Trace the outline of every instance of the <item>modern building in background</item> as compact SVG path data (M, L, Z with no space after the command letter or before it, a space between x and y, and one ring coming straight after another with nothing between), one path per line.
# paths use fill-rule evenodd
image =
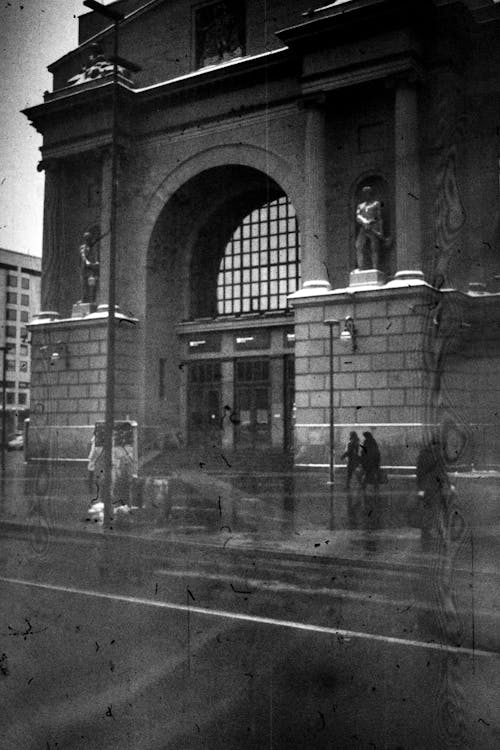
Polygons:
M7 347L6 358L6 371L4 375L6 392L5 397L9 431L20 427L29 410L30 403L31 356L30 337L27 327L32 318L40 312L41 269L41 258L0 248L0 335L1 345Z
M104 418L106 391L106 308L108 290L113 136L119 152L117 214L116 419L137 419L142 446L167 443L197 447L202 440L230 451L290 452L297 465L328 466L332 428L337 457L351 430L373 432L390 467L413 467L421 443L440 436L449 464L498 464L500 380L499 232L500 5L490 0L341 0L315 8L303 0L215 0L121 0L109 6L125 15L119 27L120 54L142 68L134 74L119 68L117 127L113 129L112 25L96 12L79 18L79 46L50 66L54 89L26 113L43 138L41 169L46 171L41 315L33 326L33 394L42 408L31 421L31 455L47 455L56 433L59 457L83 457L95 422ZM376 222L361 228L364 212Z

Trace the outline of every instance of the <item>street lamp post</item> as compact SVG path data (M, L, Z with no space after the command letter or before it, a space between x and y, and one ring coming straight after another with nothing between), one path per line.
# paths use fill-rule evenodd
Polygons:
M5 470L5 453L7 436L6 438L6 382L7 360L7 352L11 349L11 345L7 344L0 346L2 352L2 411L1 456L1 469L3 474Z
M92 10L97 12L113 22L113 54L111 60L113 64L113 85L111 143L111 172L109 272L107 334L106 389L106 399L104 441L103 449L104 457L104 481L102 494L104 509L104 527L110 527L113 517L112 497L113 443L115 390L115 316L116 294L116 217L117 213L118 131L118 64L122 64L132 71L139 71L139 67L119 57L118 53L119 43L119 26L125 15L94 0L84 0L83 4Z
M340 321L336 319L327 319L323 322L329 327L329 477L327 485L334 486L334 367L333 328L340 325Z

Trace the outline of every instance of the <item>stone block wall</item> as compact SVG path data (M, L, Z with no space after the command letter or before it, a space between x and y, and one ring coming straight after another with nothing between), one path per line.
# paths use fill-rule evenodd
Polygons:
M107 327L106 315L97 314L81 318L34 322L30 327L32 339L32 359L31 410L26 451L27 458L76 459L86 458L94 424L105 418L106 398ZM136 418L139 406L136 378L137 367L137 328L134 320L121 317L116 324L115 419Z
M381 446L383 464L398 467L413 467L429 418L429 378L425 350L435 304L435 292L426 286L392 288L388 285L382 289L352 293L345 290L295 304L296 326L296 464L329 464L330 398L330 347L328 326L323 322L327 319L337 319L340 325L333 328L333 383L335 460L338 464L350 431L355 429L361 437L363 431L371 431ZM354 319L357 334L355 352L350 342L339 340L347 315Z

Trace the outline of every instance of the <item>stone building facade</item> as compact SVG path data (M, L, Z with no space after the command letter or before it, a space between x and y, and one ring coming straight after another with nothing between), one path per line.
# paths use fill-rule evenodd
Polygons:
M79 46L50 67L54 89L26 113L43 138L41 167L46 175L41 315L33 324L33 394L40 407L31 424L31 454L52 452L56 427L58 456L84 456L92 425L105 414L106 309L80 306L79 247L86 231L101 260L95 286L95 305L106 305L108 295L113 132L118 150L117 219L116 419L137 419L143 447L159 441L183 446L207 440L229 450L292 452L298 465L327 465L332 417L336 452L352 429L373 431L388 466L412 467L421 441L441 431L451 463L497 463L500 336L498 295L499 221L499 7L491 0L343 0L315 9L298 0L197 1L193 0L121 0L110 6L124 15L119 27L121 65L115 86L109 63L113 39L110 22L94 11L79 18ZM378 203L383 227L376 267L356 270L357 208L368 185ZM66 356L49 358L58 341ZM132 75L126 59L141 67ZM113 118L113 91L119 97Z
M0 346L7 348L5 355L5 371L2 375L5 387L6 418L7 434L20 428L29 412L31 371L30 363L30 338L26 325L40 310L41 261L39 257L0 248Z

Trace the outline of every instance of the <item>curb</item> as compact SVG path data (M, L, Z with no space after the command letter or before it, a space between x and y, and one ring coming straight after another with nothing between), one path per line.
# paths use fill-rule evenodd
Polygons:
M236 560L251 558L253 562L256 558L279 562L287 561L322 567L334 565L355 567L359 569L404 572L412 574L425 574L435 567L440 558L435 552L421 552L422 559L403 559L393 560L381 559L382 554L372 553L368 556L324 554L320 555L288 548L272 549L259 545L258 540L253 546L241 544L236 536L229 536L224 540L192 538L166 538L158 536L159 528L141 535L132 530L116 529L112 530L107 538L112 539L115 543L121 540L128 543L141 544L152 554L188 553L197 550L202 550ZM56 539L62 541L66 539L99 540L106 538L102 526L82 521L82 527L44 525L43 528ZM0 532L25 537L40 527L36 523L0 520ZM475 574L500 579L500 569L487 569L475 568ZM470 569L458 563L453 567L455 575L470 575ZM484 536L496 542L498 537L491 533ZM416 553L410 551L408 555L414 558Z

